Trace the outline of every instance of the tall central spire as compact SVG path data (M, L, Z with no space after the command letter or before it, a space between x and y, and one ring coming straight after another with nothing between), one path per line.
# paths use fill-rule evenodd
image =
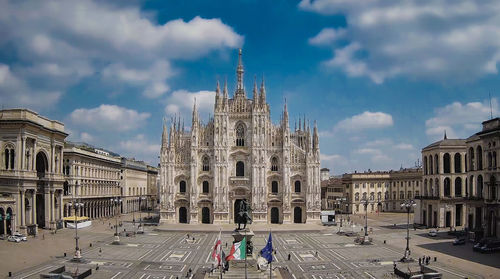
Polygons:
M237 70L237 91L236 93L244 94L243 78L244 68L243 70L242 57L242 49L239 49L239 54Z

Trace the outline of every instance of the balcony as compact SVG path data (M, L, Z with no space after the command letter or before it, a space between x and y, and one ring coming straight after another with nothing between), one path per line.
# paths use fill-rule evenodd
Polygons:
M277 199L281 201L282 201L283 197L283 194L281 193L268 193L268 198L269 200L273 199Z
M439 200L439 196L415 196L415 199L426 200Z

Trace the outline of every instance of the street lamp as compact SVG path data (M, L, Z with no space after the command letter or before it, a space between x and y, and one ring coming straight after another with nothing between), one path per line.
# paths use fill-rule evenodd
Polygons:
M140 216L138 217L140 218L139 231L136 233L140 234L143 234L144 232L144 230L142 224L142 214L141 201L147 199L141 195L139 199L139 212Z
M120 240L118 232L118 223L119 207L122 202L122 199L118 197L114 198L111 198L110 201L114 203L115 207L115 238L112 244L116 244L114 245L120 244Z
M341 215L340 222L339 231L337 232L340 232L342 227L343 217L343 212L342 207L343 203L347 200L345 197L341 197L337 198L337 204L341 205L340 206L340 211Z
M400 260L402 261L406 261L410 260L410 256L409 241L410 240L409 233L409 226L410 212L412 208L416 206L416 204L414 200L407 200L402 203L401 204L401 208L402 208L406 209L407 213L407 234L406 241L407 239L406 246L404 257Z
M368 220L367 215L367 209L369 202L367 198L363 198L360 203L364 205L365 213L365 226L364 231L365 229L365 235L364 233L365 239L368 235L368 231L367 220Z
M74 197L73 202L74 203L69 203L69 206L74 208L74 215L75 235L75 253L73 259L75 261L81 261L82 259L81 253L80 250L78 243L79 238L78 236L78 232L77 213L77 209L81 207L85 204L78 202Z

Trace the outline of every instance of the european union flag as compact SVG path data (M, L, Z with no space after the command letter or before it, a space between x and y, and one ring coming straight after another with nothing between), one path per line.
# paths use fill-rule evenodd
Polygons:
M268 263L272 262L273 261L273 257L272 255L273 251L272 240L272 235L270 231L266 246L260 251L260 255L268 261Z

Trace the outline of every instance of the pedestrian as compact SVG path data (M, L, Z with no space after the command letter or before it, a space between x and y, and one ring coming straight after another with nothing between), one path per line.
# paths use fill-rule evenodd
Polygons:
M227 249L228 244L229 243L225 242L225 246Z
M292 260L291 259L291 254L289 252L288 257L288 261Z
M419 267L421 264L421 258L419 258Z
M317 258L318 254L318 251L316 251L315 255Z
M43 233L42 236L43 241L45 238Z

